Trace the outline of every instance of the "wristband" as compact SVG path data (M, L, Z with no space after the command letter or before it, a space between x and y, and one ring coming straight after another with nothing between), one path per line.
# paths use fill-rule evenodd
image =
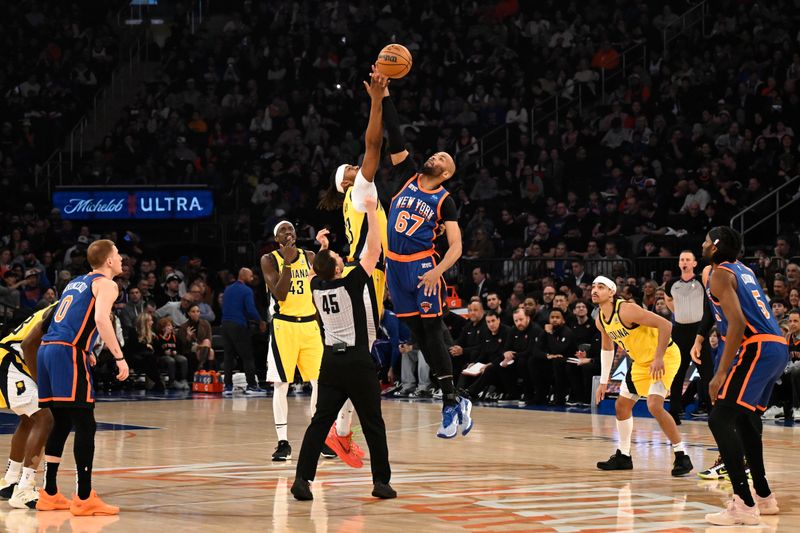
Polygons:
M124 357L118 358L115 357L115 359L114 357L115 361L124 361L125 359Z

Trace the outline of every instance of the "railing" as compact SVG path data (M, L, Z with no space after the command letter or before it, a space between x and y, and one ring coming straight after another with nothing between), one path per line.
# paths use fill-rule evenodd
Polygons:
M664 56L668 55L668 47L669 43L681 35L688 29L698 24L701 24L701 30L704 37L708 36L706 32L706 18L710 13L710 6L708 0L703 0L702 2L689 9L685 12L674 22L667 25L662 31L662 40Z
M781 211L800 200L800 175L797 175L756 201L732 217L730 221L730 226L738 231L742 236L744 242L746 242L745 236L772 218L775 223L775 235L780 234ZM745 217L750 212L758 216L754 223L746 224ZM754 213L760 209L770 209L769 203L774 201L774 210L770 213ZM798 221L797 217L793 216L791 220ZM791 192L794 186L794 193Z

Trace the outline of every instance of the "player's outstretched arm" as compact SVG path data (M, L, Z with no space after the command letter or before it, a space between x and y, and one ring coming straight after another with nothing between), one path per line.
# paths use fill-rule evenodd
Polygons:
M377 209L378 203L376 198L370 196L364 199L365 206L368 225L368 230L366 240L366 246L367 250L360 262L361 266L370 277L382 252L380 229L377 217Z
M119 370L116 378L120 381L124 381L128 376L129 370L117 338L115 328L110 319L113 305L118 296L118 285L112 280L104 277L100 277L94 281L92 288L95 298L95 321L99 335L106 347L111 353L115 359Z
M365 89L370 97L371 103L370 114L365 134L365 153L361 168L361 174L368 182L372 182L380 162L380 154L382 142L383 98L383 94L386 89L388 81L386 77L376 71L373 65L373 71L369 83L364 82Z
M400 128L400 122L398 113L392 100L387 86L383 100L383 122L387 132L389 150L393 166L403 162L409 156L409 152L405 149L405 145Z

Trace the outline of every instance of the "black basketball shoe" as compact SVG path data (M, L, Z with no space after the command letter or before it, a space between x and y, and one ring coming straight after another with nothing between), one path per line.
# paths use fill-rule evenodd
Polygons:
M633 470L633 465L631 456L622 454L618 448L614 454L606 461L597 463L597 468L603 470Z
M287 440L280 440L277 445L276 450L272 455L272 461L286 461L291 459L292 448Z
M693 469L693 465L690 458L686 453L682 452L676 452L675 455L674 465L670 475L677 477L686 475L690 473Z

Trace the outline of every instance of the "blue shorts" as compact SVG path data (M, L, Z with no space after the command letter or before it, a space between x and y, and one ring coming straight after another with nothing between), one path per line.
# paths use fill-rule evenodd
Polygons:
M398 261L386 258L387 274L387 283L396 316L401 317L415 316L430 317L442 316L443 311L443 302L446 286L443 279L440 279L437 294L425 296L425 287L417 287L423 274L436 266L436 261L433 255L425 258L409 261Z
M89 367L88 354L73 345L62 343L51 343L43 342L38 351L37 360L38 373L37 378L39 393L39 404L40 408L62 407L94 407L95 400L92 374Z
M785 342L781 343L775 335L756 335L745 342L740 349L718 396L718 402L728 405L741 407L751 411L765 411L769 401L775 384L782 375L789 360L788 348Z

